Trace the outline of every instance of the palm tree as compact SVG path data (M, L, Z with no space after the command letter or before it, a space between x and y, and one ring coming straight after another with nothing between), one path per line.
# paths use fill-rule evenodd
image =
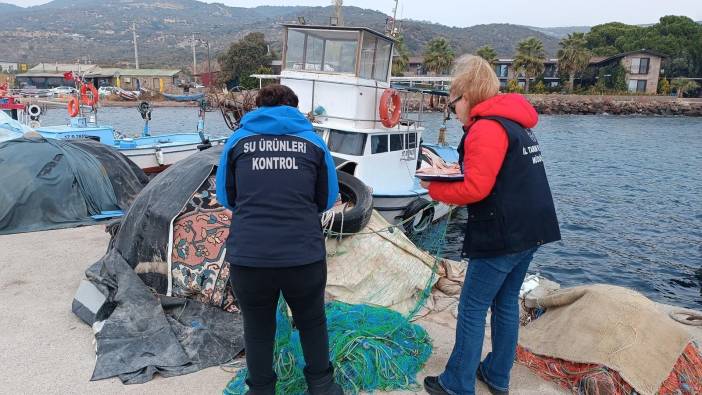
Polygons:
M575 76L583 71L587 68L591 57L591 53L587 46L587 42L584 33L575 32L570 34L565 38L561 40L559 44L561 47L558 51L557 55L558 59L558 65L560 72L568 74L569 78L568 85L568 91L572 92L574 88L574 84Z
M491 46L487 45L482 47L477 50L476 55L484 59L492 66L496 65L497 59L497 54Z
M529 83L530 79L534 78L543 73L544 69L545 55L544 47L542 42L534 37L530 37L518 43L517 52L514 61L514 66L517 70L521 70L526 80L525 90L528 94L529 91Z
M447 73L454 59L455 54L448 41L448 40L442 37L438 37L431 40L427 45L424 52L424 64L427 69L437 74L442 74Z
M699 84L693 80L682 78L677 78L672 81L671 86L676 89L676 93L678 98L683 98L684 93L688 93L693 91L699 88Z
M396 38L396 42L394 48L392 71L392 76L402 76L407 67L409 63L409 52L406 47L404 43L404 39L402 35L401 35Z

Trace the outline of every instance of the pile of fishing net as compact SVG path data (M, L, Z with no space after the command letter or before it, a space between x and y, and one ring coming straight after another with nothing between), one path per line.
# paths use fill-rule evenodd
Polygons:
M535 309L544 310L543 314L526 325L521 331L516 360L532 370L541 377L577 394L590 395L608 394L619 395L648 394L669 394L690 395L702 393L702 354L686 328L670 319L659 307L639 293L624 288L601 285L592 285L561 290L538 299Z
M417 389L416 375L421 370L431 354L432 349L431 340L425 330L398 313L386 308L366 305L352 305L334 301L326 305L331 357L335 370L335 378L347 394L356 394L362 391L410 389ZM299 332L293 328L287 312L286 305L281 301L278 307L274 365L278 380L276 391L278 394L301 395L306 393L307 387L303 374L304 360L299 340ZM224 395L237 395L246 393L245 381L247 373L246 369L241 369L224 390Z
M448 305L447 300L456 300L460 287L457 263L441 259L445 245L445 237L449 221L440 221L420 234L416 234L410 239L395 226L391 226L375 212L365 229L350 237L327 241L329 271L327 293L334 301L327 304L326 309L330 348L330 359L335 369L335 378L347 394L365 392L421 389L415 378L422 369L432 353L431 340L424 328L410 321L425 314L427 309L436 310L437 304ZM274 359L274 369L278 377L276 393L288 395L306 394L307 387L303 374L304 360L299 340L299 332L293 328L282 299L278 309ZM225 395L245 394L247 370L242 368L223 391ZM439 289L440 297L434 297L433 291Z

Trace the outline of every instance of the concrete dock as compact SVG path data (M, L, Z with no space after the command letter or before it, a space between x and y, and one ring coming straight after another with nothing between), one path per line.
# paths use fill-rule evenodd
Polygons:
M3 318L0 322L0 355L4 356L0 378L0 393L27 394L220 394L233 375L215 366L192 374L165 379L160 377L142 385L124 385L116 378L94 382L90 381L95 359L92 329L71 313L71 304L74 294L86 268L100 258L106 251L109 238L101 225L71 229L0 236L0 296ZM434 353L420 376L420 382L424 375L434 375L441 372L447 360L453 344L455 322L442 321L429 315L418 322L427 329L434 341ZM539 378L523 366L514 365L511 387L512 394L559 394L568 392ZM489 348L489 328L486 328L485 353ZM478 394L488 394L487 388L479 384ZM702 339L702 327L696 334L698 339ZM405 394L414 392L394 392Z

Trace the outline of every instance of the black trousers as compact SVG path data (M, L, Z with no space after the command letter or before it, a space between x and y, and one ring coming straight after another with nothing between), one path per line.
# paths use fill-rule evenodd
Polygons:
M327 373L330 365L327 327L324 306L324 296L327 277L327 269L325 260L311 264L288 268L258 268L232 265L230 278L233 290L243 315L244 323L244 336L248 374L248 382L251 387L263 387L275 382L277 378L273 370L273 356L276 325L276 309L279 296L281 292L291 310L295 324L300 333L300 338L306 366L305 373L311 377L322 376Z

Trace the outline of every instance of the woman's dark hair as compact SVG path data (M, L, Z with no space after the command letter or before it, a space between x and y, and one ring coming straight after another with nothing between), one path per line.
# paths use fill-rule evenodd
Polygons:
M285 105L293 107L297 107L299 102L296 94L287 86L278 84L272 84L262 88L258 93L256 100L257 107L269 107L281 105Z

